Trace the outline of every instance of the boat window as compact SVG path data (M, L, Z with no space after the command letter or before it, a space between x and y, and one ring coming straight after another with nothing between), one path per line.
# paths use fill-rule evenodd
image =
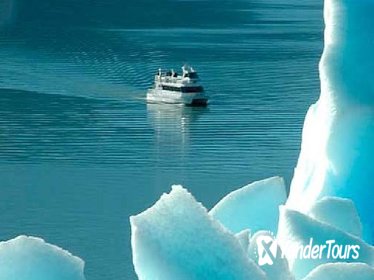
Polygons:
M164 85L162 85L162 89L165 90L173 91L178 92L182 91L181 90L181 89L180 87L176 87Z
M203 92L204 90L202 86L198 86L194 87L183 87L181 88L183 93L194 93Z

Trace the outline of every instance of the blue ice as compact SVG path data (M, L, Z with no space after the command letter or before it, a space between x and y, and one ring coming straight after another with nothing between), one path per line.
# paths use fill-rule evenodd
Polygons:
M362 222L364 239L371 243L374 239L374 217L373 213L374 190L374 80L372 74L374 70L374 16L374 0L325 0L324 16L326 25L325 32L325 46L319 66L321 85L321 94L318 102L310 107L306 117L303 131L300 157L295 172L287 205L297 210L307 213L315 201L325 196L332 196L350 199L354 202Z
M279 206L286 202L287 197L285 184L283 178L279 177L273 177L262 181L258 181L243 187L230 193L217 203L210 212L212 216L223 224L227 228L233 232L236 233L249 228L253 233L260 230L267 230L272 232L276 232L278 222L279 210Z
M56 246L48 244L39 238L23 236L20 236L16 238L5 242L0 242L0 279L3 280L85 280L84 273L84 262L79 258L74 256L68 252Z
M185 189L180 186L174 186L169 194L164 194L153 206L137 216L131 217L133 260L135 270L140 280L177 280L209 279L222 280L266 280L265 275L247 255L236 237L210 216L205 208Z

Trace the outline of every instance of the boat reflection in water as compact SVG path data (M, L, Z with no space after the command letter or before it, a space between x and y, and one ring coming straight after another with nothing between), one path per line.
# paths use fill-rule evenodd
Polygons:
M181 145L188 144L188 140L190 132L189 130L191 125L200 118L201 115L208 111L208 108L194 107L188 107L181 105L171 104L167 104L147 103L147 110L148 120L154 129L157 142L161 145L176 146L176 147Z
M153 146L155 158L155 168L161 172L165 173L165 176L168 176L167 172L172 172L168 175L172 176L173 172L179 174L179 178L183 181L183 180L189 167L185 165L190 161L186 160L193 155L193 146L191 142L191 131L195 128L197 129L199 118L208 111L208 108L194 107L187 107L182 105L158 104L147 104L147 108L148 120L151 126L154 130L154 136L155 142Z

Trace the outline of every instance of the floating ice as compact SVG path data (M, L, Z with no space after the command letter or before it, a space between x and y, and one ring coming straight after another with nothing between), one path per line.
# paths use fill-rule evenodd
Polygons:
M275 177L252 183L240 189L233 191L223 198L210 212L212 216L223 224L227 228L233 232L236 233L249 228L253 233L260 230L266 230L276 232L278 222L279 210L279 206L285 203L287 196L284 181L281 177Z
M352 235L327 224L323 223L294 210L288 209L282 205L280 214L277 240L281 246L289 262L291 270L296 279L301 279L307 275L310 271L319 265L331 262L360 262L374 266L374 247L367 244L358 238ZM303 245L303 251L302 256L295 251ZM312 253L315 246L319 248L318 253Z
M205 208L194 199L192 195L180 186L174 186L169 194L164 194L156 204L139 215L131 217L133 260L135 270L140 280L152 280L156 279L169 280L205 279L238 280L265 279L265 275L247 256L236 238L218 222L212 219Z
M311 217L334 226L342 230L361 238L362 236L362 227L359 216L353 203L351 200L333 197L325 197L314 204L308 214Z
M322 265L318 267L314 270L305 278L302 280L353 280L351 279L358 280L374 280L374 268L362 263L336 263L334 264L328 264Z
M84 262L80 259L61 249L56 246L45 243L42 239L32 237L20 236L7 242L0 242L0 279L5 280L84 280Z
M301 152L292 183L287 205L297 210L307 213L315 201L325 196L334 196L352 199L356 206L362 221L364 238L370 243L374 238L374 216L372 212L374 193L374 95L374 80L372 74L374 70L374 34L373 30L374 22L374 0L325 0L325 9L324 14L326 26L325 33L325 46L320 64L321 96L317 103L311 106L306 116L302 139Z
M251 258L257 263L262 263L258 260L265 257L269 257L270 264L268 263L262 265L261 268L265 273L268 280L293 280L294 278L289 269L288 262L286 258L282 257L282 252L280 247L275 243L274 244L275 248L274 249L275 254L270 258L269 254L264 250L259 249L259 246L264 247L263 240L274 240L274 236L270 233L265 231L259 231L252 237L250 241L250 245L248 249L248 253Z

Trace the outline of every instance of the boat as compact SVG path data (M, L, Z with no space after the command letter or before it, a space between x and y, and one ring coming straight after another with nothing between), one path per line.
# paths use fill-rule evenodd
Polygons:
M165 71L159 69L154 79L154 84L152 88L147 91L147 102L154 103L164 103L183 104L189 106L207 106L208 102L208 97L205 92L203 87L200 83L200 80L197 72L190 66L184 65L182 68L182 75L179 74L173 70Z

